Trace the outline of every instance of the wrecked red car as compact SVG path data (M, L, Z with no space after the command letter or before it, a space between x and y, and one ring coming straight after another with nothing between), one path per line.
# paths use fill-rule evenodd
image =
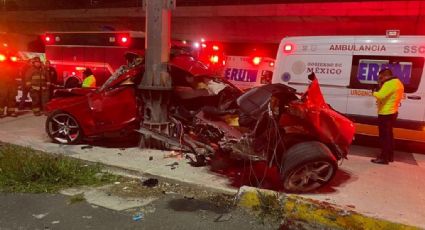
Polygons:
M352 122L328 106L322 96L319 85L313 74L311 76L312 83L303 95L298 95L294 89L282 84L271 84L252 89L244 93L225 80L211 75L206 67L189 56L174 57L170 62L169 71L172 79L173 89L170 105L170 134L158 133L145 127L139 127L143 102L138 96L135 82L144 72L143 63L121 68L99 89L73 89L58 91L55 98L47 106L49 114L46 124L46 131L54 142L69 144L76 143L84 137L97 136L107 132L137 131L154 137L170 146L194 153L197 161L206 161L217 153L224 154L241 159L264 161L279 168L284 189L290 192L308 192L316 189L331 181L337 169L337 161L346 157L354 135L354 127Z

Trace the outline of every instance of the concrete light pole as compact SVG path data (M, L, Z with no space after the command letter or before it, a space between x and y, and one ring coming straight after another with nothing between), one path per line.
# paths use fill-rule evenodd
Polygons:
M170 125L168 117L168 108L171 90L172 89L171 80L167 67L170 51L170 32L171 10L175 8L175 0L144 0L144 7L146 10L146 49L145 72L143 79L139 87L141 90L144 103L144 120L142 123L140 147L147 148L164 148L165 144L153 135L151 131L159 132L168 136Z

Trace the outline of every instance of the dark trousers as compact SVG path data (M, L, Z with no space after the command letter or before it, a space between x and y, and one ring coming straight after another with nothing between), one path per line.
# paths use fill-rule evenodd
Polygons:
M32 101L32 108L33 112L39 112L42 110L44 110L44 106L48 101L49 94L48 90L32 90L31 89L30 94Z
M0 115L3 115L4 113L4 108L7 107L7 113L11 113L15 112L16 102L16 88L10 85L7 85L3 86L3 84L0 88Z
M384 115L378 115L379 129L379 136L381 148L381 152L380 156L377 157L386 161L392 160L394 155L393 151L394 147L393 128L395 122L397 118L398 113L394 113L396 114Z

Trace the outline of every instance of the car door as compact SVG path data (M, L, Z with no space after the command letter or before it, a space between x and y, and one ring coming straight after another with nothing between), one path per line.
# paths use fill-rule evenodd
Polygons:
M107 89L99 93L91 95L89 99L89 104L96 127L99 129L99 132L106 132L119 130L125 127L130 123L139 120L139 114L138 105L134 85L119 85L114 87Z

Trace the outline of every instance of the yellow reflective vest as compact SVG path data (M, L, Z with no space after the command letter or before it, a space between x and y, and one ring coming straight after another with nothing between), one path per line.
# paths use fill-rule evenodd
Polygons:
M87 77L86 77L83 82L82 85L83 88L92 88L96 87L96 80L94 76L95 75L91 75Z
M404 87L402 83L398 78L394 78L389 80L385 82L379 91L373 93L373 95L376 99L377 101L378 113L380 115L388 115L393 114L398 112L398 109L400 105L400 103L404 93Z

